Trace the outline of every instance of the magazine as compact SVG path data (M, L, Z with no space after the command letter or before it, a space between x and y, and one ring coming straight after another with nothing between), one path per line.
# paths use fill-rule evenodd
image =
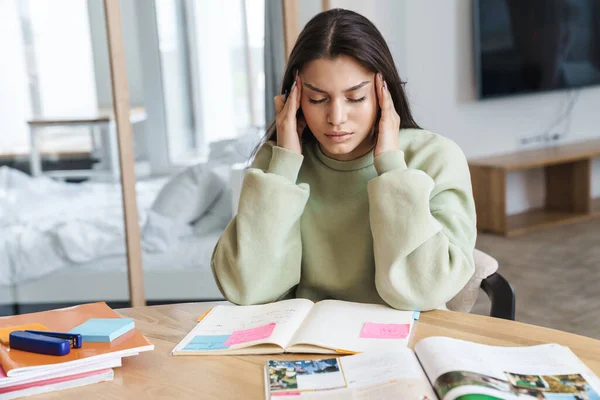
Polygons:
M269 360L265 369L265 390L267 399L290 396L306 399L354 400L390 399L447 400L543 399L556 400L600 400L600 379L567 347L556 344L550 344L522 347L505 347L484 345L445 337L431 337L420 340L415 347L414 351L408 348L392 348L343 357L334 357L311 360Z

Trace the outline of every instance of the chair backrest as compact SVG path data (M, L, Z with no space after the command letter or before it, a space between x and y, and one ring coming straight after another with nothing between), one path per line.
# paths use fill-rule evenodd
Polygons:
M482 251L475 249L473 255L474 257L475 271L473 275L462 290L453 298L449 301L446 305L449 310L463 312L470 312L476 300L480 290L481 284L483 280L496 272L498 268L498 264L497 260Z

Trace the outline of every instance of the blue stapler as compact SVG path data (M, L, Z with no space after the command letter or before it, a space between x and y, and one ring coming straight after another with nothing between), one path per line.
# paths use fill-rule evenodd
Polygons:
M43 354L60 356L69 354L71 347L80 348L82 342L80 334L71 334L58 332L36 331L15 331L10 333L9 340L11 349L19 350Z

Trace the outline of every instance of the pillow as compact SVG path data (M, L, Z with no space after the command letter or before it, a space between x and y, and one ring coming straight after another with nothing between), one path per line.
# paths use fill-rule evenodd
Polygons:
M449 310L463 312L470 312L478 296L482 280L485 279L496 272L498 268L498 264L497 260L485 253L476 249L475 248L473 256L474 256L475 271L473 275L462 290L452 299L446 304Z
M209 148L208 165L228 164L229 165L237 163L247 163L252 155L254 149L260 141L264 134L264 130L251 130L251 131L238 137L239 138L222 140L210 143Z
M219 230L223 231L232 218L232 210L231 206L232 198L231 190L224 190L221 196L211 208L197 221L193 225L194 235L198 236L202 236L214 231Z
M156 213L180 223L191 224L199 219L209 208L222 193L225 187L223 180L213 171L203 164L199 164L190 167L179 173L169 180L159 192L150 209Z
M149 211L147 219L142 231L142 249L146 252L158 253L159 252L164 252L174 243L178 242L184 237L193 235L192 225L177 223L173 220L156 213Z

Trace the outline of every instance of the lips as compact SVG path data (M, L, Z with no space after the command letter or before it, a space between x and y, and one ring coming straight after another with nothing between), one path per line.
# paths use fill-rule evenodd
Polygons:
M329 133L325 133L326 138L334 142L342 142L348 139L353 134L350 132L327 132Z
M330 132L326 132L325 135L329 137L333 137L350 135L351 133L352 132L340 131L332 131Z

